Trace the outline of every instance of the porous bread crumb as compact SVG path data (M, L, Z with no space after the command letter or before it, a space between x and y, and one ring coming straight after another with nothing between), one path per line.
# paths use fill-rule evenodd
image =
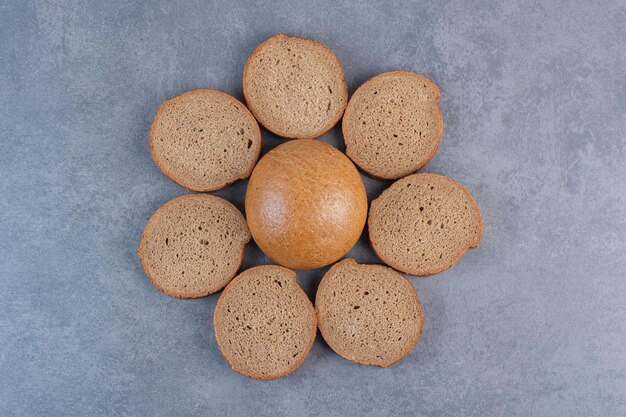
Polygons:
M402 359L414 348L420 337L423 324L423 317L420 301L414 288L400 273L386 266L369 264L360 265L350 258L338 263L327 272L319 286L315 301L320 331L328 345L337 353L347 359L362 364L386 367Z
M178 298L195 298L212 294L222 289L235 275L242 261L244 249L251 236L244 218L240 211L226 200L216 196L201 194L190 194L174 198L159 208L149 220L144 231L138 251L139 257L146 273L156 287L166 294Z
M258 379L273 379L285 376L296 370L306 358L314 341L317 330L315 312L309 299L297 283L295 272L280 266L265 265L246 270L239 275L229 284L220 297L214 313L214 329L219 348L234 370L247 376Z
M217 190L238 180L248 178L261 152L261 135L257 122L245 106L234 98L222 92L214 90L191 90L163 103L154 119L150 133L150 148L154 161L162 172L176 183L190 190L204 192Z
M482 221L479 207L467 190L450 178L435 174L413 174L395 182L372 202L368 219L369 236L373 249L383 261L394 268L409 274L421 276L430 275L440 272L454 265L468 249L479 246L482 233Z
M313 40L291 37L280 34L272 37L260 44L249 57L244 70L243 81L243 90L247 105L259 122L269 130L280 136L291 138L315 138L329 130L336 124L343 113L348 100L347 89L341 65L333 52L324 45Z
M346 109L342 123L342 129L347 155L365 172L377 178L388 179L396 179L414 173L433 157L439 145L443 131L443 119L438 103L440 92L433 82L419 74L402 71L395 71L381 74L371 79L358 88L351 98Z

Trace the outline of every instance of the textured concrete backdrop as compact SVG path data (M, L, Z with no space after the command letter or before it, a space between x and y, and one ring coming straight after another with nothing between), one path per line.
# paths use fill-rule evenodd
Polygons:
M3 0L0 7L0 416L170 416L175 415L336 416L626 416L626 7L623 1L468 2L460 1L385 2L336 0L315 4L304 1L217 2L39 1ZM453 269L431 278L410 278L422 298L426 316L422 341L405 360L388 369L359 366L338 357L319 337L308 359L295 374L274 382L258 382L232 372L216 347L211 321L217 296L191 301L171 299L157 291L145 277L135 251L147 219L164 202L186 192L161 175L151 160L147 142L149 125L161 101L191 88L219 88L241 99L241 74L247 56L259 42L278 32L314 38L332 47L342 62L350 92L376 73L399 69L422 72L441 87L445 131L440 150L423 171L447 174L470 189L484 212L484 238L480 248L469 252ZM298 274L301 283L312 297L325 269ZM360 261L377 261L364 238L350 254ZM219 192L242 208L245 182ZM244 267L268 262L256 247L249 247ZM371 198L388 184L364 178ZM342 149L339 127L322 138ZM264 151L282 141L263 131Z

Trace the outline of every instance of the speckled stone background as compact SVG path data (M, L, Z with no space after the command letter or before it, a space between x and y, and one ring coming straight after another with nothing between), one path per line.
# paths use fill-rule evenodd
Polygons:
M348 1L220 2L38 1L5 0L0 3L0 416L307 416L625 416L626 408L626 8L624 1L450 1L394 2ZM307 361L295 374L274 382L258 382L232 372L216 347L211 321L217 296L191 301L171 299L157 291L145 277L135 252L145 223L159 205L186 191L165 178L152 163L148 148L148 128L160 102L191 88L219 88L241 99L241 76L246 57L259 42L278 32L315 38L333 49L343 64L350 93L374 74L397 69L419 71L441 87L445 132L439 152L422 171L447 174L467 187L481 206L484 218L484 242L448 271L430 278L410 278L422 298L426 316L422 341L405 360L387 369L359 366L336 356L319 337ZM312 298L325 269L299 273L299 280ZM243 208L245 181L218 192ZM377 262L364 237L349 255L360 261ZM253 245L247 251L244 268L269 262ZM364 177L371 198L388 185ZM342 149L339 127L322 138ZM263 131L265 152L283 141Z

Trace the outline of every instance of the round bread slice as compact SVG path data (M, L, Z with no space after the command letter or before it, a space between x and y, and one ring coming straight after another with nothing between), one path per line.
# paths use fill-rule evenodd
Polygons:
M351 361L367 365L386 367L404 358L416 345L420 337L423 325L423 315L420 301L414 288L402 274L386 266L369 264L363 266L352 259L346 259L333 266L324 276L319 286L315 302L320 331L324 339L333 350L341 356Z
M334 53L324 45L313 40L286 36L279 33L260 44L252 53L246 63L243 76L243 90L247 105L260 123L275 134L288 138L315 138L330 130L339 120L349 99L341 65Z
M291 270L279 266L265 265L246 270L236 277L226 288L218 300L214 315L214 330L219 349L235 371L247 376L258 379L276 379L287 375L298 369L307 356L314 342L317 327L315 311L307 296L296 281L296 274Z
M139 258L147 275L155 286L167 295L179 298L196 298L215 293L225 287L236 274L242 261L246 243L250 241L251 236L244 217L238 209L226 200L216 196L201 194L191 194L174 198L159 208L148 221L138 249Z
M436 85L424 76L412 72L397 71L379 74L360 86L350 99L342 123L342 129L347 155L364 171L374 177L384 179L396 179L414 173L433 157L440 143L443 132L443 123L442 114L438 103L440 92Z
M445 176L434 174L415 174L396 181L371 203L368 219L369 237L374 250L383 261L394 268L409 274L420 276L432 275L447 269L456 263L468 249L479 246L482 233L482 222L480 210L470 193L458 183Z
M259 156L261 148L261 136L259 127L253 116L243 104L226 93L214 90L199 89L189 91L162 103L155 117L150 130L150 151L157 166L166 176L181 186L194 191L205 192L218 190L238 180L248 178Z

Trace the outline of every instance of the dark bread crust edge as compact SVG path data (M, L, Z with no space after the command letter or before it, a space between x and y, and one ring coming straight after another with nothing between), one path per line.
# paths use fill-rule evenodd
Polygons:
M232 203L220 197L206 194L185 194L174 198L165 203L157 209L150 218L147 223L141 238L137 251L138 257L146 275L156 288L163 293L171 297L182 299L190 299L201 298L219 292L223 287L211 292L185 293L187 294L169 292L157 283L149 269L146 265L144 257L144 243L148 226L157 212L175 201L190 198L205 198L221 200L225 202L243 218L244 224L248 227L243 215ZM245 248L251 239L251 234L248 228L248 239L242 242L240 254L237 269L228 282L230 282L236 275L243 261Z
M278 265L261 265L246 270L237 275L226 287L219 298L214 311L213 322L214 333L219 350L234 371L251 378L261 380L275 380L286 376L292 373L299 368L306 359L314 343L317 333L318 325L316 312L310 300L298 283L296 279L297 276L295 271ZM248 373L244 370L237 368L232 359L225 351L222 347L223 345L215 329L217 324L216 318L223 299L223 296L229 292L232 286L245 275L252 273L260 269L273 269L288 272L296 289L307 302L310 315L313 320L313 330L309 341L300 360L296 362L285 372L270 376L265 376Z
M180 94L172 98L162 102L152 122L149 133L149 147L152 158L158 168L165 176L178 185L189 190L197 192L210 192L222 189L235 182L249 177L260 156L262 144L261 132L255 117L245 105L235 98L228 94L218 90L208 89L193 89ZM154 146L154 132L157 121L162 114L162 112L166 105L183 99L188 95L193 95L196 94L201 94L220 95L241 106L246 114L254 123L258 147L254 161L245 173L238 178L217 185L213 187L207 188L194 187L188 184L185 180L178 178L169 170L163 165L155 151Z
M404 71L392 71L379 74L371 78L361 85L357 89L346 106L345 115L350 111L350 106L357 91L367 84L375 80L389 76L401 75L415 77L421 81L429 84L436 94L435 103L440 124L437 143L430 155L420 164L415 166L413 169L398 176L386 176L388 177L379 176L369 171L352 159L348 145L345 139L346 123L345 116L342 121L342 136L346 155L352 160L355 165L367 175L378 180L395 180L415 173L425 165L433 158L441 143L444 127L443 115L439 104L439 100L441 96L441 92L435 83L423 75L414 72Z
M245 65L242 80L244 98L249 109L255 117L258 122L271 132L284 138L291 139L311 139L320 137L332 129L340 120L348 104L348 91L342 66L339 60L332 50L325 45L315 40L306 38L292 37L281 33L272 36L261 43L255 48L248 58ZM309 136L305 137L300 137L281 131L270 126L260 119L256 110L250 101L247 86L249 64L254 57L268 44L278 39L285 39L294 39L298 41L312 43L317 46L321 47L326 50L335 61L340 71L342 88L342 95L344 99L344 104L337 113L323 128Z
M371 216L375 216L377 211L377 202L384 193L395 184L395 182L381 193L381 195L372 201L368 215L368 229L369 239L372 247L377 256L387 264L397 270L415 276L428 276L437 274L448 269L457 263L469 249L477 248L482 240L483 227L482 214L480 208L473 197L462 185L448 177L440 174L428 173L421 173L419 174L413 174L410 176L424 175L433 176L444 179L452 183L461 189L469 198L475 209L478 214L479 224L479 233L477 239L473 242L469 242L463 251L460 252L458 256L449 263L440 268L431 270L424 272L406 269L384 258L381 254L376 242L371 235ZM410 177L407 176L397 181Z
M422 305L416 290L404 275L394 269L384 265L371 263L358 264L353 258L347 258L335 264L325 274L320 283L317 290L315 303L316 307L316 312L319 318L318 301L319 295L321 291L328 283L327 277L337 268L344 263L354 264L359 268L363 268L375 267L388 269L400 275L412 290L411 293L417 303L419 312L419 328L415 338L407 347L404 352L396 358L386 362L378 363L362 361L349 358L338 352L330 340L325 336L321 326L318 325L321 335L332 350L340 356L352 362L368 365L378 366L384 368L392 365L398 362L407 356L415 347L419 341L423 330L424 316Z

